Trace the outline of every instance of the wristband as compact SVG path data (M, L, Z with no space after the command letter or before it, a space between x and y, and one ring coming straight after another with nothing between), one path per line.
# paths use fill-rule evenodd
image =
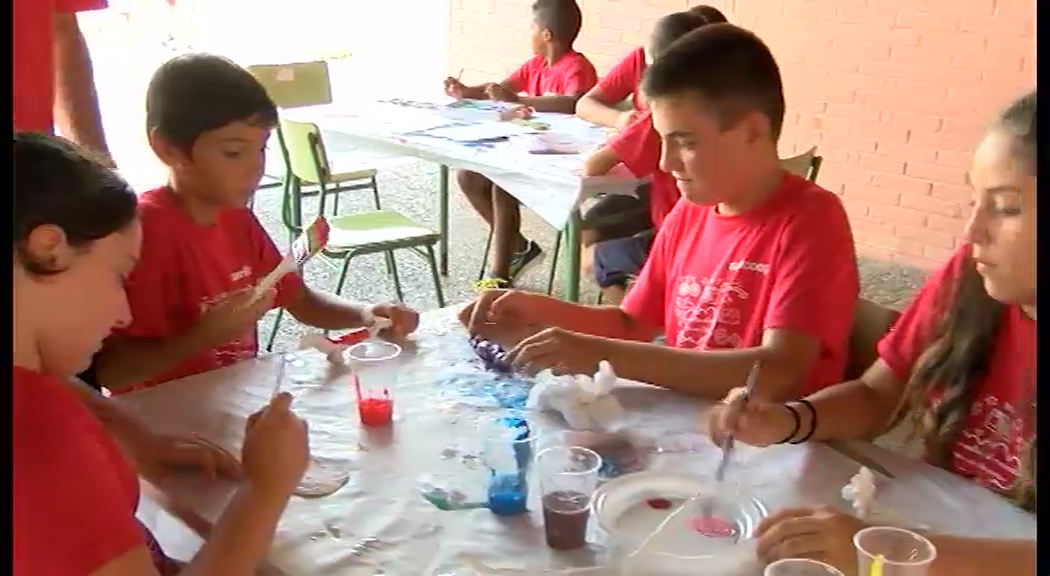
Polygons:
M797 410L789 404L784 403L783 406L792 414L794 422L794 426L791 432L782 440L775 444L784 444L789 442L798 432L801 426L801 417Z
M806 407L811 415L811 424L806 435L795 441L789 442L792 444L801 444L806 442L814 435L817 425L817 414L815 409L809 401L805 399L800 399L795 402Z

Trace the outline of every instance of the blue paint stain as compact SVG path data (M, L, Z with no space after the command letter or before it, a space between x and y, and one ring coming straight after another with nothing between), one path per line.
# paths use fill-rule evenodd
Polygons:
M491 511L498 516L512 516L527 512L527 498L528 492L527 475L519 471L515 473L491 473L488 489L488 506Z

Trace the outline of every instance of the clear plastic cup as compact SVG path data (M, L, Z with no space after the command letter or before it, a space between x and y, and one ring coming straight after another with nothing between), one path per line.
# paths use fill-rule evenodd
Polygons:
M857 532L853 540L857 553L858 575L863 576L925 576L937 553L933 544L923 536L905 529L894 527L868 527ZM875 564L881 564L881 571L877 568L873 569Z
M597 486L602 459L594 450L577 446L552 446L541 451L537 456L536 467L540 477L545 535L548 547L558 550L574 550L585 546L591 499Z
M845 576L842 572L832 566L822 562L814 560L797 558L790 558L776 561L766 566L763 576Z
M398 368L396 360L401 352L400 346L387 342L370 340L350 347L346 352L352 370L360 422L365 427L381 427L391 425L393 416L394 402L392 391L396 383Z
M528 489L528 478L536 449L537 436L532 425L523 418L507 417L484 423L480 430L483 440L482 460L489 472L488 489L487 488L489 509L498 516L513 516L527 512Z

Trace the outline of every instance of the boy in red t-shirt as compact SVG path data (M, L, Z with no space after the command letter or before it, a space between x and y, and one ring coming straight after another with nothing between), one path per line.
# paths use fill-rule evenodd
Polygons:
M361 327L369 313L360 306L326 295L304 285L298 273L286 274L270 293L255 297L254 286L281 262L282 255L247 205L262 176L266 143L277 120L276 106L252 74L225 58L203 54L179 56L162 65L153 76L147 94L147 121L151 147L172 171L168 185L144 193L140 199L143 241L141 260L126 284L134 321L109 339L98 357L96 376L100 385L118 393L226 366L257 355L257 320L272 307L282 307L302 323L329 331ZM415 329L419 315L402 306L376 306L375 313L394 322L387 335L400 338Z
M859 287L852 235L844 209L836 195L781 169L777 148L785 108L779 69L769 49L753 33L729 24L706 25L678 40L649 67L643 86L655 127L663 140L662 170L673 175L683 196L658 229L648 261L621 306L584 306L517 291L486 291L461 314L474 331L494 330L488 324L529 324L549 327L517 344L507 355L514 365L576 373L592 373L599 360L608 360L619 376L717 399L745 381L754 364L761 363L756 390L757 397L790 399L840 381L845 366L848 336ZM669 347L651 343L662 331Z
M577 103L575 112L577 116L592 123L613 128L622 129L631 124L638 114L646 110L640 87L645 69L655 56L646 47L637 47L629 53L600 79L597 85L585 94ZM706 23L711 24L728 22L723 13L710 5L699 5L687 10L683 13L703 18ZM629 96L631 100L631 109L624 110L622 104Z
M926 460L1010 499L1016 506L1034 514L1037 500L1037 327L1037 95L1034 90L1005 109L975 152L969 178L974 190L974 207L965 231L966 238L949 261L935 273L878 346L879 359L858 379L832 386L797 403L743 402L735 391L709 415L709 429L713 440L730 431L737 440L758 446L801 441L870 440L894 428L902 420L908 421L925 448ZM774 561L789 551L803 550L844 570L856 566L852 536L867 525L856 517L827 509L797 508L767 517L757 531L757 549L763 560ZM928 573L953 576L1018 575L1036 574L1036 545L1034 524L1028 539L1019 534L1012 539L962 537L944 534L924 533L938 551Z
M444 83L445 92L454 98L489 99L517 103L541 112L573 113L577 100L597 83L597 73L592 63L582 54L574 50L573 45L582 27L582 13L574 0L538 0L532 5L531 43L534 56L503 81L468 87L455 78L447 78ZM490 280L500 285L509 285L540 257L542 252L539 245L521 235L520 204L514 197L494 184L484 175L468 171L458 171L456 175L458 185L474 209L492 229L492 253L489 272Z
M587 159L583 172L588 176L606 176L617 164L622 164L636 177L647 180L636 192L637 196L611 195L600 198L582 217L583 231L581 239L584 249L582 260L582 275L594 275L607 303L617 305L623 300L628 281L637 275L646 261L655 233L680 196L673 178L659 169L661 146L659 136L653 129L649 112L644 111ZM662 17L655 25L646 48L647 54L656 57L680 37L706 24L706 20L689 12L678 12Z

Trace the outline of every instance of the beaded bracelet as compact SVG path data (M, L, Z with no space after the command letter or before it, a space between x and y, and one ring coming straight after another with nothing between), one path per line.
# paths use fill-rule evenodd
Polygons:
M817 425L817 414L815 409L809 401L805 399L798 399L797 403L807 408L811 416L811 424L807 434L798 440L790 442L792 444L802 444L806 442L814 435Z
M791 432L787 435L788 436L776 444L784 444L789 442L798 432L801 426L801 417L797 410L789 404L782 404L792 414L794 422L794 426Z

